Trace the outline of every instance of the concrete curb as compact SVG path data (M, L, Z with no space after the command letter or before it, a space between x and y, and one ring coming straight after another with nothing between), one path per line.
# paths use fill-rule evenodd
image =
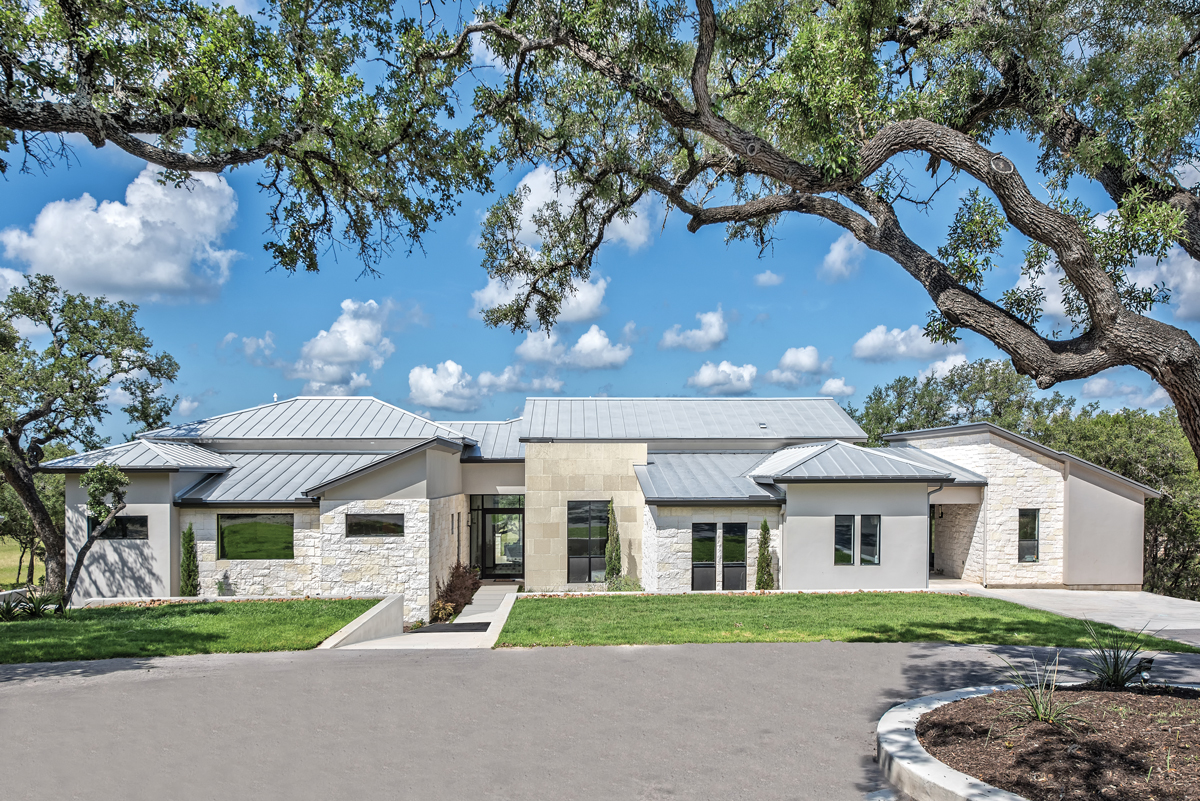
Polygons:
M975 801L980 798L995 801L1027 801L1022 797L1002 790L956 770L937 760L923 748L915 732L917 722L922 715L946 703L1017 688L1012 684L982 686L949 691L915 699L894 707L882 716L877 728L877 752L880 769L893 787L914 801ZM1200 685L1154 682L1160 685L1200 690Z
M318 649L331 649L371 640L400 635L404 633L404 594L388 595L379 603L349 623L317 646Z

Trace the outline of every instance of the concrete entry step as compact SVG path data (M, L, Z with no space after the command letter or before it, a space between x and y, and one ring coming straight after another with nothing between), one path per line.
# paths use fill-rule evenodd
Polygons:
M452 622L428 624L418 629L414 629L411 633L420 634L424 634L444 632L486 632L491 624L486 621L473 621L469 622Z
M518 585L514 583L486 583L475 593L471 604L467 605L453 623L432 624L407 633L354 644L346 647L356 649L386 650L391 649L438 649L491 648L497 640L515 600Z

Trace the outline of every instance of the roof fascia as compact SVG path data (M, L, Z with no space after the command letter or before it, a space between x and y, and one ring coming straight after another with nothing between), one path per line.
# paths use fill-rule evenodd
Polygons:
M284 507L308 508L319 507L319 499L312 498L278 501L233 501L211 502L195 500L174 501L172 505L179 508L261 508Z
M782 506L786 502L784 498L765 496L754 496L738 498L733 497L727 498L694 498L646 497L644 502L648 505L701 506L726 506L749 505L761 506L765 505L772 506Z
M822 478L809 477L799 478L790 478L786 477L775 479L776 484L793 484L814 483L818 484L839 483L897 483L952 484L956 486L961 486L965 484L959 484L950 476L943 478L938 476L926 477L860 477L849 478L842 477Z

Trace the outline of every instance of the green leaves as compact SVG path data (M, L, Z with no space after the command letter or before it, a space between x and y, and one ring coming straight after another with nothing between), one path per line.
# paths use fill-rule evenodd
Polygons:
M114 516L125 506L126 489L130 483L128 478L118 467L102 462L89 470L80 479L80 484L86 490L88 498L87 504L89 515L95 519L99 526L110 522L109 517Z

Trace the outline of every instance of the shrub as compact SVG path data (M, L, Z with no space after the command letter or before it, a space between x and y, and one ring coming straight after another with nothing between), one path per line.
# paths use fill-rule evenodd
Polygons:
M1092 643L1089 647L1089 656L1083 658L1087 666L1083 669L1094 676L1096 684L1103 689L1123 689L1149 667L1153 659L1143 657L1142 645L1146 637L1144 628L1137 632L1129 632L1115 628L1102 634L1095 627L1091 621L1084 620L1084 624Z
M1036 721L1069 728L1071 723L1080 719L1066 712L1081 702L1065 703L1056 698L1059 657L1057 652L1053 662L1042 665L1035 659L1030 670L1025 673L1004 659L1007 666L1006 678L1016 686L1021 695L1021 700L1009 703L1003 714L1016 716L1023 725Z
M606 582L610 582L621 575L621 549L618 524L616 520L613 503L611 499L608 508L608 536L605 548L605 561L606 565L605 578Z
M37 592L29 591L22 605L23 615L27 618L41 618L55 614L61 614L63 610L62 596L45 592Z
M607 591L612 592L640 592L644 591L642 586L634 577L627 575L617 575L607 581Z
M760 527L760 533L758 546L757 567L755 585L755 590L775 590L775 585L771 562L770 547L770 530L766 519L764 518Z
M448 580L443 584L439 579L436 583L436 602L431 608L431 618L437 620L432 611L438 602L443 602L451 608L452 612L447 618L461 613L463 608L469 603L482 583L476 571L468 567L460 561L451 568Z
M5 597L0 603L0 622L10 622L16 620L21 616L24 606L23 597L13 594Z
M454 607L446 601L440 599L434 601L430 609L430 620L435 623L449 621L455 614Z
M180 590L180 595L186 597L195 597L199 595L198 563L197 559L195 538L192 524L190 522L181 536Z

